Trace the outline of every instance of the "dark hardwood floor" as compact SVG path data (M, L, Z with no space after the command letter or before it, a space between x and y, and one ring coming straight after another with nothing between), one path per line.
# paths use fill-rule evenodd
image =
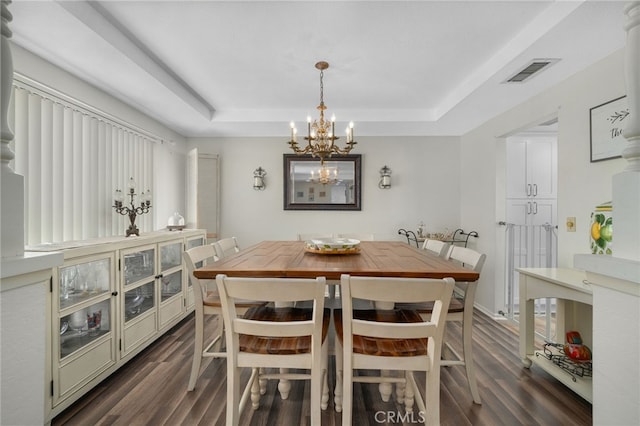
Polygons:
M52 421L54 425L224 425L226 397L226 364L224 360L204 360L202 373L193 393L186 390L191 365L194 333L194 319L190 316ZM463 367L443 367L441 377L441 423L445 425L592 425L592 406L539 368L524 369L518 357L518 338L514 330L476 311L474 319L474 343L478 383L483 403L475 406L469 394ZM270 381L266 395L262 396L260 408L254 412L249 405L242 414L241 425L291 426L309 424L308 381L293 381L290 398L284 402L277 394L277 381ZM394 402L382 403L376 384L354 384L354 425L420 424L420 416L406 417L403 407ZM331 400L328 410L322 413L323 426L341 425L341 415L333 410L334 373L330 373ZM447 332L450 343L459 342L461 331L459 324L449 323ZM207 330L216 326L216 318L207 321ZM329 365L332 372L334 363L332 358ZM243 380L248 380L248 371Z

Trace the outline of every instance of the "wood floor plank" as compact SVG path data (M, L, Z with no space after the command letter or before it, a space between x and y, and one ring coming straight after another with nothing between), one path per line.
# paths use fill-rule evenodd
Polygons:
M222 359L204 359L195 391L186 391L193 353L194 321L192 315L178 325L54 419L51 425L186 425L224 426L226 407L226 361ZM590 425L592 421L592 406L535 365L531 370L523 368L518 356L518 339L513 327L507 327L479 312L475 312L473 337L478 385L483 405L473 404L462 365L441 368L441 425ZM282 400L277 390L277 380L271 380L257 410L252 410L249 403L241 416L241 426L286 426L309 425L309 381L293 381L289 400ZM404 423L396 420L405 407L392 399L385 404L380 398L377 384L355 383L354 388L354 403L353 426L414 425L407 416ZM335 384L335 359L330 357L329 385L331 390L329 408L322 413L322 424L326 426L341 426L341 414L334 411L333 392ZM461 326L450 322L447 329L447 340L461 353ZM217 318L211 317L206 319L205 332L217 329ZM424 387L424 375L416 374L418 385ZM241 377L242 384L247 382L250 372L246 370ZM417 412L412 421L418 419Z

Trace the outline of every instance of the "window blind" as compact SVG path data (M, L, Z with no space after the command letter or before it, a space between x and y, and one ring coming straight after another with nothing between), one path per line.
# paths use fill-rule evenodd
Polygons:
M128 217L117 214L112 207L115 188L127 193L129 178L134 178L137 194L151 190L153 195L153 144L160 139L144 133L108 114L25 78L15 75L13 94L9 117L15 136L11 147L15 153L12 168L25 178L25 245L31 245L123 235L129 223ZM153 230L152 212L138 217L135 223L143 233ZM134 201L137 205L139 201L137 196Z

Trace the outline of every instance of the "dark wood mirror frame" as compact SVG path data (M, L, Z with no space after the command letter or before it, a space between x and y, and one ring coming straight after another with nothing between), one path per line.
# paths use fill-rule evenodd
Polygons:
M340 156L333 156L325 160L325 166L335 170L334 174L337 178L337 182L324 184L311 181L311 170L320 170L321 164L320 160L309 155L284 154L283 180L284 184L284 210L361 210L361 154L355 154ZM293 179L296 174L309 177L302 179Z

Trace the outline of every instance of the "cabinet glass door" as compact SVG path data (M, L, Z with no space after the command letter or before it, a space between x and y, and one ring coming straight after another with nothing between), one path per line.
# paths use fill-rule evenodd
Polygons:
M163 302L168 299L182 292L182 271L178 271L171 274L161 277L161 301Z
M131 253L124 255L124 270L125 286L146 279L155 277L155 248L151 248L146 250Z
M110 274L111 258L102 259L68 266L60 268L58 280L59 286L59 309L61 310L95 297L106 293L110 291L111 280Z
M166 245L160 246L160 255L161 271L166 271L169 269L176 267L180 267L182 264L182 249L183 245L181 241L180 241Z
M90 343L104 335L108 334L111 330L110 308L111 300L107 299L84 308L75 311L62 317L59 322L60 342L60 359L65 357Z
M125 323L154 308L155 305L154 300L154 281L153 281L125 292L124 309L124 313Z

